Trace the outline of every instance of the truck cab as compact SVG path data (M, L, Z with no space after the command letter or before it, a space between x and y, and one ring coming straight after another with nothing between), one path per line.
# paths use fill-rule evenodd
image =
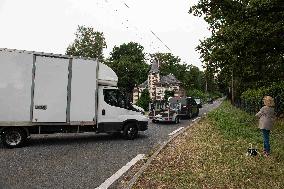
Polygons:
M140 111L133 107L130 101L123 92L122 92L115 87L103 86L99 86L98 101L98 132L122 132L126 138L131 139L136 137L138 131L143 131L147 130L148 120Z

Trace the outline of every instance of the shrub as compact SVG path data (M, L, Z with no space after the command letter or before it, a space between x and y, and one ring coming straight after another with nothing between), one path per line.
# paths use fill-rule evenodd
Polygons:
M146 112L147 111L149 110L149 104L151 100L150 97L149 91L146 89L142 91L141 96L137 102L136 105L143 108Z
M205 102L209 99L216 99L222 97L222 94L220 92L216 92L206 93L202 91L195 89L191 89L193 90L188 90L187 92L187 96L189 96L195 98L199 98L203 101L201 102Z
M257 109L258 109L263 105L262 102L263 97L267 95L272 96L275 100L275 110L277 114L278 115L282 114L284 110L284 82L280 82L278 83L273 83L269 86L265 86L255 89L249 89L246 91L242 93L241 98L246 109L252 110Z

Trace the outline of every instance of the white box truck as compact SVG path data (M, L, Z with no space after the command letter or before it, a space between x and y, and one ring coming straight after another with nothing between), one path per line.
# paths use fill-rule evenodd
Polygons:
M32 134L70 133L89 132L98 132L112 133L121 132L128 139L133 139L137 137L138 131L145 131L148 127L148 119L137 110L116 87L118 80L117 76L113 70L107 66L93 59L27 51L0 48L0 124L1 140L4 146L11 148L22 146L30 136Z

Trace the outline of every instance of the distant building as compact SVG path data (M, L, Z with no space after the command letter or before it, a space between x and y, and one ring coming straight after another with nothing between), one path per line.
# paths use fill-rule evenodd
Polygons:
M159 65L158 61L154 61L151 66L151 69L148 74L148 78L146 81L139 85L134 88L133 93L133 103L136 103L140 97L142 92L144 89L148 89L150 94L150 97L152 101L159 101L164 100L165 92L166 91L174 91L174 96L176 97L180 97L185 96L185 92L181 85L183 84L178 80L177 80L173 74L170 74L166 76L160 76L159 69Z

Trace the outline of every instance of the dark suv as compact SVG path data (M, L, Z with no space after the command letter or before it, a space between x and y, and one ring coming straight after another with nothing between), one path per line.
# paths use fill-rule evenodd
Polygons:
M180 106L178 112L179 115L183 117L192 118L198 116L199 112L199 107L195 100L193 98L189 97L183 97L179 98L175 97L176 98L171 98L170 101L171 106L176 106L176 105Z

